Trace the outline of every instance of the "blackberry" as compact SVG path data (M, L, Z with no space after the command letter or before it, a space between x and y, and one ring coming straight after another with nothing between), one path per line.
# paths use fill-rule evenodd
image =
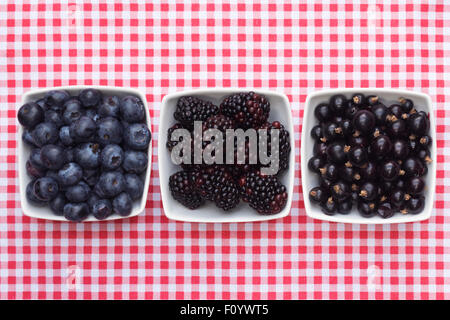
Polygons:
M219 108L215 105L209 101L205 101L196 97L190 96L186 96L180 98L177 103L176 107L176 111L174 113L174 118L181 123L187 128L192 129L194 125L194 121L203 121L211 116L219 113Z
M284 207L286 205L288 194L285 186L279 182L276 176L267 176L263 175L258 171L251 172L242 177L239 181L240 190L242 199L246 202L260 214L266 215L279 213Z
M169 181L169 188L174 199L181 203L183 205L190 209L195 209L203 205L204 201L200 195L195 191L193 182L193 178L190 172L184 171L180 171L170 176Z
M234 208L238 205L240 201L240 197L239 190L237 186L234 181L228 180L222 186L218 191L218 192L215 196L214 201L216 206L226 211L230 210Z
M205 131L209 129L217 129L223 132L225 139L225 134L227 129L234 129L235 125L234 120L224 115L218 114L220 115L215 115L211 116L204 121L203 124L203 131Z
M167 139L166 146L170 152L178 143L182 141L182 139L180 136L179 141L172 141L172 136L173 132L177 129L183 129L183 125L180 123L176 123L176 124L169 128L167 134Z
M272 137L271 132L272 129L279 129L279 148L278 152L279 166L279 170L275 173L277 174L287 169L289 165L289 157L291 150L290 140L289 133L281 123L277 121L270 123L266 123L258 129L267 129L267 152L269 156L270 154Z
M197 171L193 174L194 178L195 189L204 199L212 201L220 208L226 211L231 209L237 206L240 200L239 190L233 179L232 175L229 172L226 167L218 165L212 165Z
M224 149L226 145L226 129L234 129L234 121L228 117L223 115L215 115L210 117L203 122L202 133L210 129L216 129L222 132L222 140ZM194 138L194 144L197 140L202 142L202 151L211 143L209 141L205 141L204 140L196 136ZM223 159L221 159L224 164L226 159L224 154ZM214 137L215 140L218 137Z
M236 123L237 127L246 129L249 128L257 128L266 122L268 118L270 110L270 104L268 100L265 96L252 92L239 92L241 93L236 93L229 96L224 99L220 106L220 112L225 115L233 119Z

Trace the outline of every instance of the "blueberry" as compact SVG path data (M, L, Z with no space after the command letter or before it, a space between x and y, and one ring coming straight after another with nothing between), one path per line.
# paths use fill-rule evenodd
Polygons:
M98 180L99 176L99 171L96 169L87 169L83 170L83 178L82 176L83 181L91 187L94 187L96 184Z
M126 192L122 192L117 196L113 199L113 211L121 216L127 216L131 213L132 207L132 201L130 197Z
M65 206L67 200L64 195L64 194L60 192L56 197L49 202L49 206L51 210L52 210L54 214L59 216L63 215L64 206Z
M69 125L78 120L83 114L83 110L80 101L76 99L71 99L67 101L66 101L63 108L62 117L63 120L66 125Z
M27 145L32 147L36 147L36 145L34 139L30 130L25 128L23 131L22 135L22 139Z
M79 92L79 99L84 107L89 108L97 105L100 101L102 97L102 93L99 90L90 88L89 89L85 89Z
M99 220L103 220L109 216L113 213L111 202L107 199L101 199L94 202L91 207L91 212L94 216L96 218Z
M103 97L102 101L98 108L98 113L100 117L107 117L111 116L116 118L119 116L120 108L120 101L119 97L115 96L112 96L108 97Z
M66 164L58 171L58 177L59 177L58 181L64 186L68 186L76 184L80 181L83 175L83 170L77 163L71 162Z
M148 157L146 153L137 151L130 150L126 150L124 154L124 160L122 165L123 169L129 173L136 173L138 174L143 172L146 170L148 163Z
M45 174L45 170L32 164L32 163L29 159L26 163L26 170L28 175L32 178L39 178L44 176Z
M34 192L37 198L43 201L49 201L56 197L59 191L58 183L55 179L48 177L43 177L36 180L33 186Z
M37 148L35 148L31 150L29 161L36 167L40 169L45 169L45 167L42 161L41 160L41 149Z
M94 187L93 190L94 194L98 196L98 198L105 198L107 197L101 188L98 182L97 182Z
M95 143L86 143L79 145L75 148L74 153L75 160L78 164L84 168L89 169L93 169L99 167L99 156L101 151L99 145Z
M64 150L60 147L56 145L48 144L41 148L41 154L40 152L41 161L46 168L48 169L57 170L62 167L65 162L65 157Z
M64 150L66 163L70 162L74 162L75 160L74 153L74 149L69 147Z
M120 144L122 140L123 133L123 129L121 123L116 119L112 117L102 118L98 123L97 138L99 143L103 145L112 144Z
M90 118L96 122L97 124L97 122L100 118L97 112L97 110L93 109L87 109L84 114L86 116Z
M65 195L67 199L71 202L75 202L75 203L87 201L90 195L91 191L90 187L85 183L82 181L77 184L71 186L67 188Z
M70 125L70 133L73 138L78 141L85 141L93 136L97 128L95 121L89 117L85 116L81 116L80 118Z
M58 173L58 171L52 170L47 170L46 175L45 173L45 177L47 177L51 178L57 182L60 190L62 186L63 185L60 185Z
M48 144L56 143L57 142L59 133L57 128L54 123L50 122L41 122L36 126L32 132L32 136L34 141L37 146L42 146Z
M47 92L44 98L45 100L45 104L50 108L56 111L60 110L62 107L65 101L69 99L70 97L69 93L65 91L61 90L53 90L48 92Z
M140 99L134 96L127 96L122 99L120 105L120 113L123 120L130 123L140 122L145 119L145 111L144 106Z
M107 170L114 170L120 167L123 161L124 157L124 153L122 149L119 145L113 144L108 144L102 151L100 155L100 161L102 168L106 169Z
M35 101L35 103L39 105L44 111L49 109L45 102L45 98L42 98Z
M46 203L46 201L39 199L35 193L34 184L35 184L35 180L34 180L30 182L29 182L26 188L26 196L28 201L34 205L41 206L45 205Z
M87 218L89 214L89 209L87 204L85 203L69 203L64 206L63 214L66 219L71 221L80 222Z
M151 138L151 134L148 128L145 124L140 123L130 124L130 126L124 130L124 141L127 146L133 149L138 150L145 150L148 146L150 142Z
M74 141L71 136L69 126L64 126L60 128L59 133L59 138L63 145L68 146L72 146L74 143Z
M19 109L18 114L18 120L21 125L27 128L33 128L38 124L44 120L44 110L37 104L33 102L30 102L25 104Z
M91 193L91 195L89 197L87 202L90 209L92 212L92 207L95 202L101 199L95 194L97 193Z
M115 196L121 192L125 190L125 179L122 173L115 171L108 171L110 172L105 172L101 174L100 179L99 177L98 185L101 191L105 196L105 197L110 198Z
M138 175L134 174L125 174L125 182L126 184L125 189L126 191L130 196L133 200L136 200L142 196L144 187L144 184L142 180Z
M124 130L131 124L125 121L121 120L121 123Z
M60 113L56 111L52 110L48 110L46 111L45 112L45 117L44 115L45 121L46 122L52 122L58 128L60 128L64 123Z

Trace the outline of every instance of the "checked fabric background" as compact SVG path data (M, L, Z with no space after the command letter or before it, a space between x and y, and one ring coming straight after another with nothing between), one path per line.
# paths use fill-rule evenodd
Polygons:
M0 3L0 298L7 299L450 299L450 176L446 171L450 169L450 5L443 0L421 1L305 2L266 1L253 3L233 2L108 3L104 1L47 3L36 1ZM365 226L320 222L306 217L302 195L300 164L300 135L306 95L321 88L375 87L399 88L426 92L432 97L437 118L437 181L435 207L431 219L425 222L395 225ZM157 137L161 100L165 94L191 88L229 86L263 88L286 93L290 100L295 126L296 179L291 214L286 218L268 222L233 224L201 224L170 221L164 215L161 202L157 160ZM23 93L34 88L83 84L136 87L146 93L153 125L153 158L151 182L146 210L140 216L119 221L82 224L51 222L29 218L23 215L19 200L16 114Z

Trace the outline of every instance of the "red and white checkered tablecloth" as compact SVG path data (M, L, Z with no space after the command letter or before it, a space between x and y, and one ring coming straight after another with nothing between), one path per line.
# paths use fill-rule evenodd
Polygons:
M393 3L378 1L341 4L334 0L327 4L272 1L250 4L230 2L152 3L111 4L104 1L83 4L80 0L47 5L35 0L19 4L0 4L0 299L374 299L450 299L450 173L450 110L450 38L450 5L443 0ZM315 221L306 217L302 198L299 147L304 104L307 93L329 87L390 87L422 91L431 95L436 109L438 158L435 208L431 220L411 224L370 226L348 225ZM240 86L270 89L287 93L294 115L296 147L296 177L291 216L270 222L231 224L201 224L170 221L164 216L160 194L157 159L158 119L162 97L167 93L191 88ZM148 99L154 134L152 176L146 211L137 217L120 221L81 224L50 222L25 217L20 207L17 165L17 123L15 117L23 93L34 88L86 84L136 87L144 91Z

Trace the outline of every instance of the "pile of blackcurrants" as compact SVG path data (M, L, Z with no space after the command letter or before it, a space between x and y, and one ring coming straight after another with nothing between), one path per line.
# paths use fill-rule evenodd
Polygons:
M423 194L425 187L424 177L428 170L427 166L431 161L430 147L433 141L429 133L430 125L428 113L417 111L411 99L399 98L398 102L387 107L378 96L357 94L348 99L343 95L339 94L331 97L329 103L320 103L313 112L320 123L311 129L311 136L315 141L312 158L308 161L308 168L319 176L319 186L313 188L308 192L311 202L319 205L326 215L349 214L355 202L358 210L363 217L371 217L377 214L383 218L392 217L396 212L416 214L424 210L425 198Z
M101 91L94 89L85 89L80 91L78 96L71 96L68 92L60 90L49 91L42 99L24 104L18 111L18 120L24 128L22 138L26 145L30 147L30 156L26 164L26 170L31 179L26 188L26 195L29 202L38 206L48 205L54 214L72 221L82 221L91 214L100 221L115 213L126 217L131 213L133 202L142 196L144 189L143 176L148 165L147 151L151 138L151 134L145 122L146 116L144 105L140 99L134 96L104 96Z

